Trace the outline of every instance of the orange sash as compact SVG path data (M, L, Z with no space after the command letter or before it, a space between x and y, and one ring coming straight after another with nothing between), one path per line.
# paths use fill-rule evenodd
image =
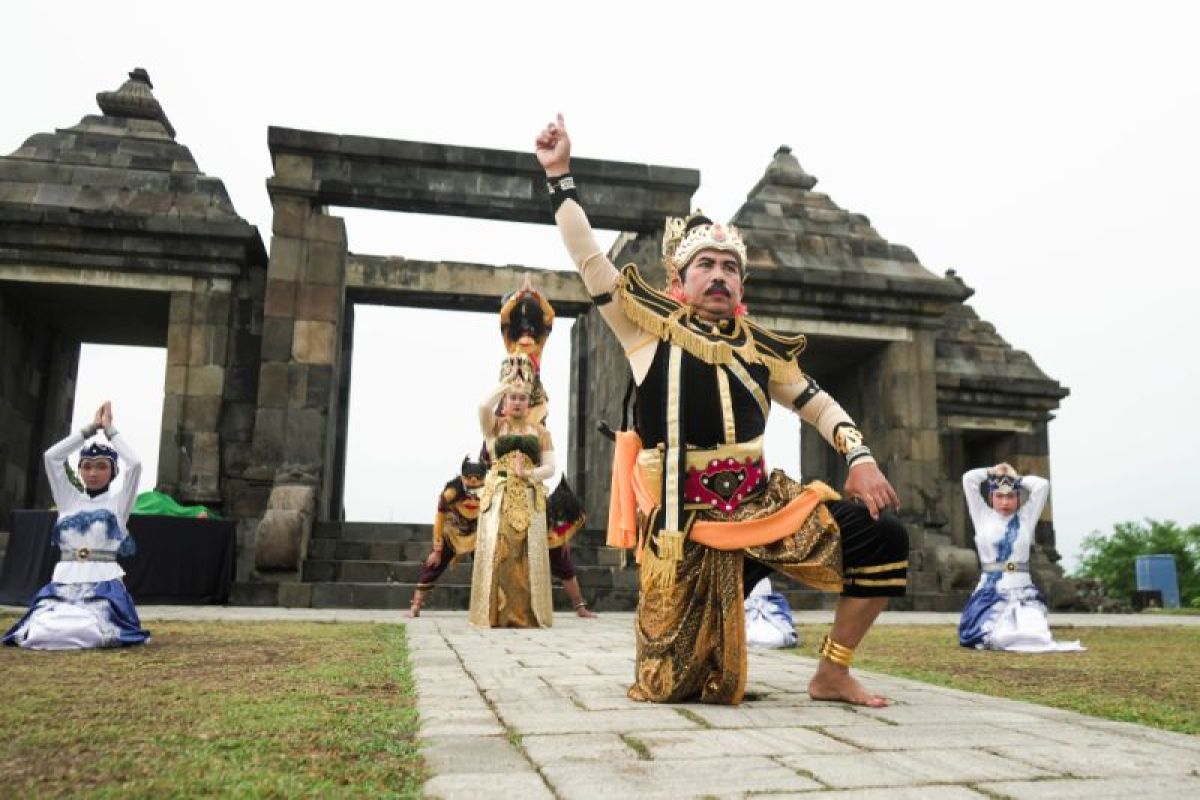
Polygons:
M805 486L801 494L777 512L765 518L726 522L699 520L692 525L689 536L695 542L718 550L735 550L772 543L800 530L803 524L821 502L840 499L839 494L822 482L816 481ZM637 432L623 431L616 434L606 546L626 549L636 547L639 560L641 552L637 512L648 515L657 505L645 484L643 471L637 463L642 444Z

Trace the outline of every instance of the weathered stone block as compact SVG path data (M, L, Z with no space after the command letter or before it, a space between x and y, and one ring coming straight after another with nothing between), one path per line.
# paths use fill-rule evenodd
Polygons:
M282 281L293 282L298 280L307 256L307 248L303 241L287 237L275 236L272 242L272 252L268 277L268 281Z
M213 365L195 366L188 368L186 394L190 395L211 396L219 396L223 394L225 383L225 370L223 366Z
M205 324L193 324L189 336L188 365L224 364L227 357L227 349L229 334L228 327Z
M297 484L276 485L272 490L267 505L268 510L277 510L300 511L311 515L315 501L315 492L313 486Z
M316 241L312 241L309 245L304 274L304 282L340 286L344 283L345 262L346 250L344 244Z
M313 214L308 227L308 234L310 239L339 245L343 251L347 240L344 219L326 214Z
M257 395L257 389L259 366L256 358L255 363L229 367L225 373L225 382L224 397L230 403L246 402L252 406Z
M297 286L296 282L289 280L268 279L264 307L264 314L268 317L294 317L296 313L296 302Z
M191 309L192 315L191 319L193 323L229 326L232 303L232 296L229 292L208 290L193 293L193 300Z
M281 362L262 363L259 374L258 405L263 408L283 408L287 405L288 391L288 379L289 365Z
M291 359L294 330L294 321L289 318L278 318L266 317L263 322L263 328L261 348L263 362L285 362Z
M191 319L191 305L193 293L181 291L171 293L169 305L168 320L168 324L183 323L189 323Z
M312 212L312 207L308 200L301 198L278 196L273 199L273 223L272 230L275 235L281 235L301 239L306 238L306 228Z
M304 551L311 528L311 515L299 510L268 508L257 528L255 568L264 571L298 571L301 567ZM273 497L279 487L271 493Z
M310 157L296 154L282 153L275 156L274 165L276 177L285 180L292 180L311 181L313 176L313 163Z
M164 389L165 393L170 394L181 395L186 392L188 367L177 364L176 366L167 366L165 373Z
M334 367L327 365L308 365L306 369L306 377L304 383L306 390L303 405L312 408L329 408L333 402L332 392L335 374ZM342 411L348 412L348 408Z
M307 404L307 395L308 375L313 366L304 364L292 363L288 365L288 404L289 408L304 408Z
M168 394L164 396L163 405L163 412L161 428L164 432L173 432L181 425L184 400L184 395Z
M307 320L335 322L339 319L343 302L343 292L340 286L321 284L312 284L304 283L297 288L295 299L295 315L298 319Z
M215 432L196 432L192 437L191 460L191 471L193 475L203 473L213 476L218 475L220 467L220 436Z
M167 365L188 365L191 328L190 323L182 322L168 324L167 333Z
M270 497L271 488L268 484L232 479L226 482L226 495L228 499L228 509L231 516L240 519L260 516L265 510Z
M218 423L222 399L218 396L187 396L183 407L182 428L189 431L216 431Z
M285 433L285 441L287 460L292 462L318 464L323 461L325 448L327 423L324 411L316 409L291 409L287 414Z
M335 360L337 339L335 325L329 322L309 321L297 321L295 325L292 348L292 357L299 362L309 364L333 364Z
M312 606L312 584L291 582L284 582L279 585L278 596L278 602L280 606L290 608L307 608Z
M255 451L258 456L265 465L271 465L270 474L274 473L274 466L281 462L284 453L285 443L286 412L282 409L266 408L257 408L254 439Z

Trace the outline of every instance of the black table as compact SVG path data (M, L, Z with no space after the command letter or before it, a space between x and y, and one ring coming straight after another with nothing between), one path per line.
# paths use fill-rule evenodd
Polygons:
M137 545L136 555L118 560L126 573L124 581L136 603L152 604L227 604L234 573L236 528L232 521L161 516L132 515L129 521L129 530ZM18 510L13 512L9 541L0 574L0 605L27 605L38 590L48 582L59 557L59 550L49 544L57 513L49 511Z

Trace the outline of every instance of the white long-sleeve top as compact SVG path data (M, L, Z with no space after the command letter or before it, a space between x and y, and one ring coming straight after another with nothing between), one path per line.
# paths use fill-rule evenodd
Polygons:
M75 432L49 448L44 454L44 465L58 513L56 525L61 549L77 550L85 548L94 553L116 553L121 544L128 536L127 521L136 499L142 463L119 433L110 442L119 455L119 489L113 482L108 490L94 497L75 488L66 475L64 464L72 453L83 446L85 439L81 432ZM57 583L91 583L121 578L125 573L116 561L59 561L54 570L51 580ZM109 532L111 524L117 525L119 536L111 539Z
M968 470L962 477L963 488L975 533L974 540L981 564L999 561L998 548L1004 538L1008 524L1014 515L1003 515L992 509L981 493L981 487L988 477L988 467ZM1028 563L1036 526L1049 495L1049 481L1036 475L1026 475L1021 478L1021 487L1029 493L1022 501L1016 513L1019 527L1010 558L1014 562ZM1003 572L996 585L996 589L1012 589L1031 585L1032 581L1028 572ZM987 574L983 573L980 579L980 588L986 582Z
M615 291L621 274L598 246L585 211L578 203L568 198L557 210L555 219L565 245L590 295L595 296ZM768 388L771 399L793 411L805 422L815 427L826 441L836 447L834 433L841 422L854 424L849 414L825 390L820 390L798 410L792 404L809 386L810 379L806 375L797 383L770 382ZM640 385L648 373L654 357L657 339L641 329L626 316L619 303L614 301L598 306L598 312L613 333L624 350L636 383ZM870 455L857 459L855 464L876 463Z

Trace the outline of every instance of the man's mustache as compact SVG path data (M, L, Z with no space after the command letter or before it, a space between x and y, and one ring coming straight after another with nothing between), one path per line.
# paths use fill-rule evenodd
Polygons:
M705 296L714 295L720 295L731 298L732 294L728 287L721 281L714 281L704 292Z

